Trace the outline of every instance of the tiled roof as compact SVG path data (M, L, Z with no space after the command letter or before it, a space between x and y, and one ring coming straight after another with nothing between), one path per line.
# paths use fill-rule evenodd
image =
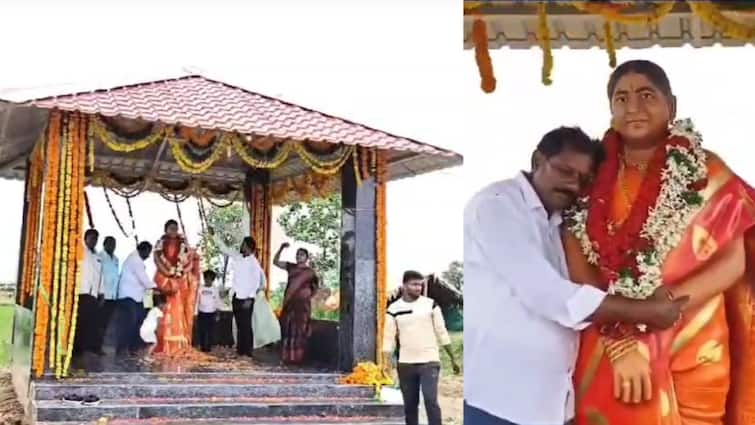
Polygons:
M157 81L83 93L43 98L26 102L40 108L75 111L112 117L116 116L209 129L215 129L259 136L272 136L277 138L347 144L449 157L458 156L456 153L406 138L401 137L296 105L196 75L181 78Z

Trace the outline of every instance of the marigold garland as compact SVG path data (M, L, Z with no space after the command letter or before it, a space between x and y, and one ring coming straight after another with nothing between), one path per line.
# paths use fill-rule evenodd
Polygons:
M55 217L59 182L61 115L59 111L51 111L48 127L46 157L47 163L44 187L45 191L43 213L43 218L39 275L39 280L35 298L35 323L33 353L33 368L35 376L41 377L45 369L45 354L47 350L47 331L49 323L51 286L52 282L55 247Z
M173 127L165 127L158 130L141 139L134 141L125 141L107 128L107 126L99 117L94 117L91 121L89 128L90 130L90 137L96 137L111 150L123 153L128 153L145 149L173 134ZM93 149L91 151L93 156Z
M710 1L694 1L688 0L687 3L693 13L709 24L720 29L725 34L735 39L746 41L750 41L755 39L755 24L747 25L733 20L725 16L720 10L720 6Z
M628 25L649 25L659 21L670 13L674 6L675 1L663 1L655 2L655 7L652 12L646 13L622 14L632 3L624 4L618 4L601 2L583 1L575 1L573 2L563 2L585 13L601 15L606 21Z
M28 189L26 200L28 206L25 220L26 226L24 243L21 291L19 295L19 303L24 306L34 290L34 284L36 277L38 247L40 220L40 213L44 175L45 151L44 147L45 141L44 135L37 142L31 155L28 180Z
M477 18L473 23L472 36L475 54L475 58L480 77L480 86L484 93L491 93L495 91L496 83L488 45L487 25L483 19Z
M74 229L71 234L74 240L69 243L74 251L74 271L72 275L73 281L70 285L71 297L67 305L68 309L66 314L69 319L67 348L64 362L63 375L67 376L70 368L77 320L78 300L82 277L82 266L84 253L83 234L83 216L82 211L85 191L85 166L86 146L84 142L88 133L88 128L89 121L86 117L82 117L79 133L79 141L73 145L78 148L75 172L75 188L74 192L78 198L73 204L77 212L73 217Z
M377 309L377 328L376 343L377 351L376 356L378 365L383 366L382 343L382 338L386 313L387 269L387 243L386 239L387 233L387 222L386 193L388 177L388 165L386 151L376 151L376 246L376 267Z
M385 375L382 368L378 365L372 362L359 362L350 374L340 379L340 383L352 385L360 385L375 386L378 397L383 385L392 385L393 381L390 377Z
M611 68L615 68L617 64L616 50L614 41L614 37L612 27L612 23L609 21L605 21L603 25L605 42L606 44L606 50L608 54L609 58L609 65Z
M553 66L553 59L551 45L551 37L548 24L547 9L547 3L543 2L538 3L538 27L537 36L542 48L543 56L543 61L541 74L541 80L544 85L551 85L552 83L551 75Z
M41 377L49 366L58 379L67 375L75 336L76 315L81 268L83 257L82 227L84 207L84 175L86 164L86 119L78 112L62 114L58 111L51 111L47 134L46 164L44 176L44 206L42 217L42 231L40 241L29 240L28 244L38 244L40 263L36 273L39 277L36 291L34 344L33 349L33 371L35 376Z
M57 355L57 345L56 332L58 327L59 301L59 296L61 284L62 261L61 257L62 253L62 242L63 236L66 230L64 226L65 190L70 183L66 181L68 161L68 157L66 153L68 145L69 123L68 114L63 115L62 130L62 137L60 149L60 166L58 170L58 178L60 183L58 186L57 201L55 207L55 232L53 240L54 246L53 268L52 273L51 314L51 322L48 329L49 333L48 363L52 368L55 364L55 360Z

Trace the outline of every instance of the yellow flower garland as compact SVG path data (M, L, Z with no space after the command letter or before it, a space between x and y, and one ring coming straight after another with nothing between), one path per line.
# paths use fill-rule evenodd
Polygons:
M51 312L51 320L49 328L49 338L48 363L52 368L55 364L58 346L56 336L58 322L59 304L59 296L61 285L65 283L61 281L61 267L64 262L61 258L62 250L62 239L66 229L63 228L63 222L65 195L65 189L67 185L66 178L68 162L68 158L66 152L68 146L69 122L66 115L63 116L61 146L59 150L61 160L58 172L58 178L60 183L57 188L58 189L57 200L55 204L55 230L53 242L54 246L53 267L52 275Z
M604 36L606 45L606 49L608 53L609 57L609 65L611 68L615 68L617 64L616 52L613 33L612 28L612 23L609 21L605 21L603 26L604 32Z
M567 4L585 13L601 15L605 19L610 22L628 25L649 25L659 21L670 13L674 6L675 1L663 1L655 2L656 7L654 11L648 13L630 14L622 14L621 11L625 5L620 5L613 3L602 3L586 1L575 1L573 2L563 2L563 4Z
M95 117L91 120L90 127L90 137L95 136L111 150L123 153L128 153L145 149L173 134L173 129L168 127L162 128L147 136L139 140L131 142L124 142L116 135L108 129L106 124L99 117Z
M696 1L687 0L690 10L704 21L713 26L721 29L723 33L735 39L747 41L755 40L755 25L748 25L737 22L725 16L720 10L720 6L710 1Z
M541 74L541 80L544 85L551 85L552 83L551 75L553 66L553 58L551 48L551 38L548 25L547 10L547 3L542 2L538 4L538 37L543 53L543 62Z
M250 166L257 168L269 169L276 168L285 162L289 155L292 149L291 143L286 143L281 146L273 158L269 160L262 160L255 158L247 152L246 141L243 136L225 134L222 139L233 147L237 155Z
M634 4L634 2L619 2L561 1L556 3L570 6L585 13L599 15L606 19L603 28L609 60L609 66L616 67L616 51L611 24L616 23L626 25L650 25L658 22L670 14L676 2L670 1L660 1L654 2L655 8L652 12L627 14L622 13L623 9ZM720 29L726 35L737 40L750 41L755 40L755 25L738 22L724 15L721 10L721 6L712 1L692 0L686 0L691 12L710 25ZM552 82L551 76L553 67L553 60L547 16L547 6L549 2L537 2L538 23L537 36L543 52L542 83L549 86ZM464 2L464 14L479 14L478 10L485 2ZM475 42L476 57L481 57L488 54L486 46ZM478 60L478 72L490 74ZM482 91L489 92L494 89L488 84Z
M202 162L195 162L190 159L183 150L181 145L188 142L186 140L169 137L169 142L173 156L180 168L187 173L196 174L200 174L204 173L216 163L222 156L225 143L221 138L220 142L216 143L210 156Z
M74 252L73 257L75 262L73 264L75 268L73 273L71 274L73 281L68 283L71 288L72 302L66 303L70 307L67 314L69 317L68 338L64 363L63 368L63 376L67 376L69 371L75 337L75 333L78 316L78 294L80 290L83 258L83 226L82 226L84 206L85 170L86 144L84 143L87 133L86 127L88 122L83 116L79 130L79 140L74 145L77 149L76 167L74 171L74 191L76 198L76 202L72 204L77 212L73 216L73 239L70 243Z

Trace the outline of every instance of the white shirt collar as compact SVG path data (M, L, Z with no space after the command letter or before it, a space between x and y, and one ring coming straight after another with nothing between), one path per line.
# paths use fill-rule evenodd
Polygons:
M523 170L515 176L515 180L520 189L525 204L532 210L540 210L546 217L550 223L557 226L562 223L562 218L561 213L552 214L549 218L547 211L529 179Z

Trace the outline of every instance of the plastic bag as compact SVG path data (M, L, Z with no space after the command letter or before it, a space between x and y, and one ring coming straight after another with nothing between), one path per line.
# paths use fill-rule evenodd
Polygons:
M252 318L252 324L254 340L253 345L254 349L279 341L281 338L280 324L268 301L263 293L259 293L255 300Z
M380 398L384 404L398 404L400 405L403 404L403 397L401 391L398 389L385 386L380 389Z

